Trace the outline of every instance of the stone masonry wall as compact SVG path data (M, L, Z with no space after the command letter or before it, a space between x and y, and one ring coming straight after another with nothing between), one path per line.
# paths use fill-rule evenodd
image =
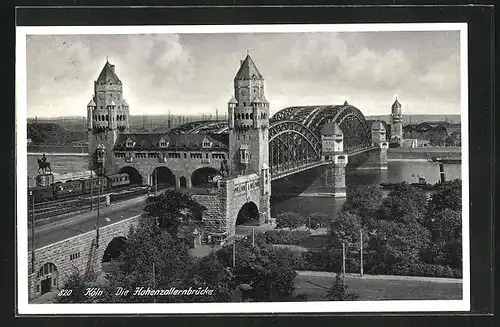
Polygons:
M172 158L168 158L166 162L162 162L157 158L138 158L134 157L132 162L126 162L124 158L114 158L117 167L122 168L128 166L135 168L141 175L143 184L147 184L149 175L153 174L154 169L158 167L166 167L172 172L176 179L177 184L180 178L181 177L185 177L189 188L191 184L191 174L199 168L210 167L219 170L221 166L222 159L216 159L210 158L207 162L207 159L194 159L190 158L190 152L178 152L182 155L180 159ZM184 158L184 153L188 154L185 160ZM200 153L200 151L194 151L192 152ZM216 153L224 153L220 151Z
M96 231L95 230L52 244L39 248L35 250L35 270L31 273L31 250L28 254L28 259L29 279L28 283L29 291L29 298L31 299L40 295L40 289L37 294L36 285L40 286L41 279L36 275L42 266L47 263L52 263L56 266L57 272L51 277L56 278L56 288L61 287L67 278L72 272L76 271L82 274L86 272L89 266L96 272L100 272L103 255L109 243L116 237L126 237L131 226L138 223L140 216L134 217L112 224L100 228L99 247L95 248Z

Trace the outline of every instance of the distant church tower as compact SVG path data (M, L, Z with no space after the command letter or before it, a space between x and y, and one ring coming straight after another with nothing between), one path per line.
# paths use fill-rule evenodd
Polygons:
M97 146L102 145L105 149L105 174L109 175L115 173L118 168L115 164L113 153L113 148L120 132L127 133L129 129L129 108L128 104L123 97L123 92L122 83L115 73L115 66L106 61L106 62L100 74L94 84L94 93L91 100L87 106L87 118L89 149L89 169L96 169L95 159Z
M262 192L262 198L260 208L261 215L269 215L269 202L271 182L269 168L269 140L268 136L269 122L269 103L265 97L264 86L264 79L249 54L240 63L240 67L234 79L234 96L229 100L228 107L229 147L229 176L234 177L241 175L257 174L260 178L260 185ZM269 217L261 217L267 221Z
M403 141L403 125L401 105L397 98L396 99L392 106L391 115L391 138L390 143L395 144L401 145Z

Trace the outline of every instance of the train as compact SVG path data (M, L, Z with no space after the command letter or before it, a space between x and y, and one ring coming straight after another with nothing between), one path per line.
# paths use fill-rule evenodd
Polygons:
M97 195L99 178L97 177L92 178L73 180L68 180L64 182L59 181L47 186L41 186L27 189L31 192L35 202L40 202L60 199L77 195L87 194L93 192ZM121 173L119 174L111 175L101 179L101 192L111 189L113 189L130 185L130 176L126 173Z

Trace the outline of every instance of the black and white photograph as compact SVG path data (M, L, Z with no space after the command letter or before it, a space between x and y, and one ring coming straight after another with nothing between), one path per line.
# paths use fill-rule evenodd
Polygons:
M407 24L397 24L97 26L17 27L16 32L17 288L19 313L31 314L150 313L383 312L437 311L464 311L470 308L468 172L467 23Z

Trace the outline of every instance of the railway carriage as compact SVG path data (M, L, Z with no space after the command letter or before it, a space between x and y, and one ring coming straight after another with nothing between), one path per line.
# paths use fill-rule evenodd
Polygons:
M82 184L84 192L87 193L93 192L97 192L98 190L98 183L100 179L101 181L101 191L106 190L108 187L108 182L107 178L100 178L102 179L97 178L94 178L90 179L86 179L82 181Z
M125 173L120 173L122 174L118 174L109 176L110 183L112 188L125 186L130 184L129 174Z
M35 202L42 202L47 201L53 199L54 195L53 194L53 189L52 185L48 185L50 186L28 188L28 200L29 198L29 193L31 190Z
M68 196L75 195L83 193L83 189L81 181L77 181L69 180L63 183L61 182L54 183L53 191L55 199L56 198L60 198Z

